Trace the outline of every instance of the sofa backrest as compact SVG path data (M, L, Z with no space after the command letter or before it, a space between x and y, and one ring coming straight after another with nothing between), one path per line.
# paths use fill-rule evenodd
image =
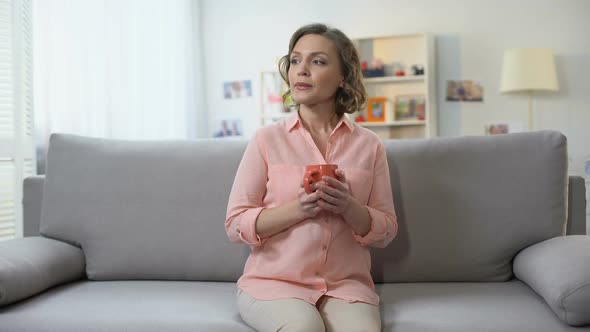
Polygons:
M86 255L88 279L96 280L141 279L235 281L241 274L249 249L229 242L223 227L228 198L234 176L247 143L243 141L133 141L111 140L55 134L50 138L40 231L43 235L79 245Z
M384 250L373 250L373 275L376 282L463 281L503 281L512 278L511 261L516 253L530 245L563 234L567 218L567 155L566 138L560 133L551 131L490 136L443 138L421 140L385 141L399 225L398 237Z
M164 141L147 142L111 140L54 134L50 141L44 190L41 229L42 234L81 246L86 256L88 277L95 280L148 279L234 281L241 275L248 250L247 246L229 243L223 225L229 192L247 142L234 140ZM567 170L566 139L559 132L542 132L484 137L467 137L385 141L399 225L399 235L386 249L372 249L372 273L376 282L450 281L504 281L512 276L511 261L515 254L529 245L562 234L566 220Z

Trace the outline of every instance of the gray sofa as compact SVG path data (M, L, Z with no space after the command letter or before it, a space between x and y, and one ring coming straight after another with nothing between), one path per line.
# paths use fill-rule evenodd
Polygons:
M246 246L230 243L223 229L228 193L247 141L228 140L130 142L56 134L50 140L46 175L27 178L24 183L24 214L26 238L0 242L0 331L251 331L239 318L235 303L236 285L249 250ZM468 137L385 141L400 232L387 249L372 249L372 272L381 301L383 330L401 332L453 331L590 331L590 239L585 234L585 194L583 178L567 176L567 141L562 134L550 131L483 137Z

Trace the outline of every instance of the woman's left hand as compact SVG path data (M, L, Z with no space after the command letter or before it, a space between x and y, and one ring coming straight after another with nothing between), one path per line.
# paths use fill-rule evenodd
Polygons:
M322 178L323 181L318 183L317 192L320 199L317 202L318 206L325 210L338 214L342 214L347 211L350 206L353 199L351 194L349 185L346 180L343 170L337 169L336 172L338 179L326 176Z

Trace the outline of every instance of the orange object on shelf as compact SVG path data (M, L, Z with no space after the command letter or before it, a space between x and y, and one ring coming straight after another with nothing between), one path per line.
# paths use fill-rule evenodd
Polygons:
M386 104L387 98L383 97L374 97L372 98L368 98L367 121L370 122L385 122L386 114Z

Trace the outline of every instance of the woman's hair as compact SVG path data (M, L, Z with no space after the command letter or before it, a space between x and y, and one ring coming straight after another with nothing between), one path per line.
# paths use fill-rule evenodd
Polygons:
M340 30L316 23L303 26L296 31L292 36L290 41L288 54L282 57L279 62L279 70L282 77L289 87L288 73L290 66L290 56L298 40L302 37L309 34L313 34L322 36L332 41L337 48L340 57L341 69L344 79L343 86L338 88L335 99L336 103L336 114L341 115L344 113L353 113L357 111L361 111L367 98L365 88L362 81L362 74L358 52L349 38ZM291 94L290 87L282 97L286 100Z

